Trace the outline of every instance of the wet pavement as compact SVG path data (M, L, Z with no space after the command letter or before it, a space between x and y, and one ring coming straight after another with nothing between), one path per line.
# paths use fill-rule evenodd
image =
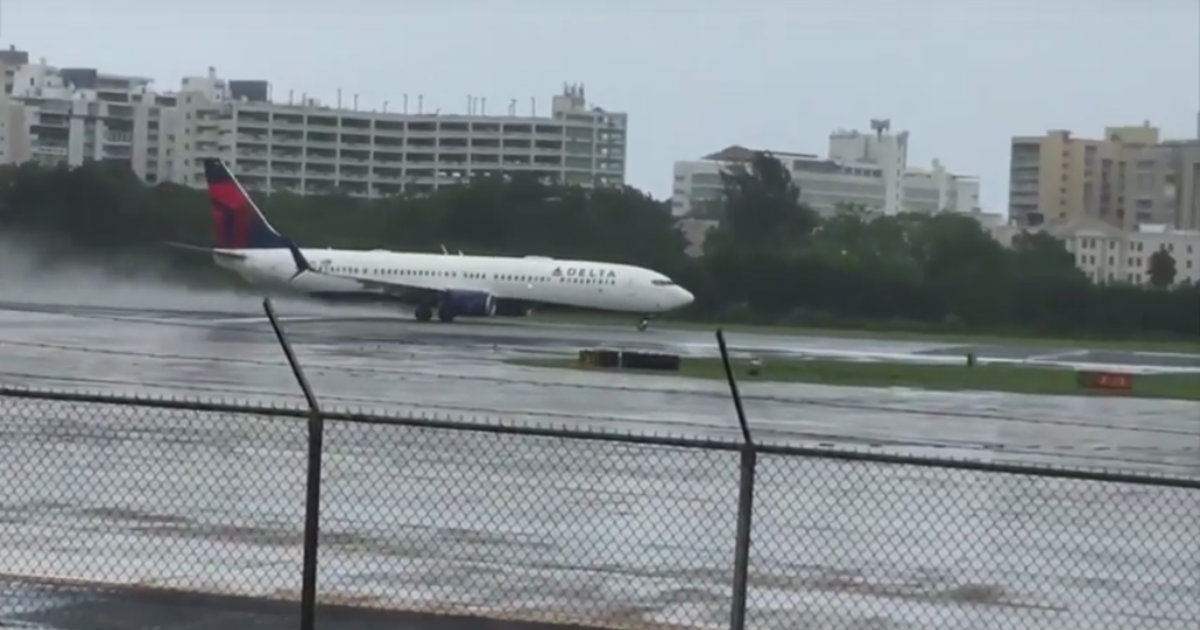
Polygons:
M325 405L448 419L513 422L611 431L737 439L732 403L724 383L639 374L573 372L512 366L501 361L511 356L570 355L585 347L639 348L695 355L716 354L716 342L703 331L652 329L641 334L633 329L537 324L522 320L464 321L449 325L421 324L379 309L317 306L306 302L279 301L276 305L311 382ZM870 388L747 382L740 384L752 429L759 441L808 445L838 445L927 454L1190 474L1200 468L1200 422L1195 402L1102 397L1036 396L989 392L939 392L899 388ZM303 403L257 298L225 298L183 309L0 303L0 379L10 384L158 395L185 395L254 402ZM922 342L793 337L729 333L730 351L768 357L769 353L852 357L864 360L961 354L964 346ZM1082 351L1008 348L994 345L977 348L981 356L1078 361ZM1157 357L1160 367L1188 368L1196 360L1182 355L1093 352L1100 359L1144 366Z
M299 602L275 599L130 586L96 585L0 576L0 628L75 630L113 630L135 628L162 630L211 630L219 628L235 628L239 630L275 630L300 627ZM455 630L467 628L485 630L589 630L586 626L514 621L446 614L400 612L323 604L317 606L316 627L343 630ZM24 602L20 608L2 605L14 601Z

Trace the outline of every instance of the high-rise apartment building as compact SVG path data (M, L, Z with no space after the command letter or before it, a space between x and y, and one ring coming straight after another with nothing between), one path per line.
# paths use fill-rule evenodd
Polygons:
M1106 128L1104 139L1074 138L1069 131L1057 130L1038 137L1014 137L1011 147L1009 200L1009 215L1017 225L1026 226L1069 221L1084 217L1094 217L1123 230L1134 230L1140 224L1164 224L1186 229L1200 228L1197 187L1200 171L1200 141L1160 142L1158 129L1146 122L1142 126Z
M268 82L220 79L211 67L207 76L185 78L178 92L155 94L148 79L102 73L92 69L59 68L0 55L0 64L12 79L11 91L0 102L0 157L6 162L36 161L77 165L90 160L122 160L149 183L168 181L194 186L203 186L202 158L222 157L248 188L304 194L339 192L364 198L430 191L483 175L529 173L545 181L585 186L621 186L625 179L627 115L587 105L582 86L568 86L551 100L549 115L518 114L514 101L505 115L485 115L472 99L469 113L363 111L353 107L328 107L306 97L286 104L272 101Z
M1126 198L1132 204L1133 224L1163 224L1186 230L1200 230L1200 139L1163 142L1130 151L1128 158L1129 165L1126 186ZM1127 220L1126 227L1132 225Z
M799 189L801 201L823 215L832 214L839 203L858 204L882 214L895 214L906 211L932 213L947 211L960 212L977 212L979 203L979 181L976 177L950 174L937 159L930 169L913 168L907 164L908 132L888 133L889 121L873 120L873 133L850 130L837 130L830 134L827 159L811 154L774 151L770 152L787 167ZM698 160L676 161L674 168L673 214L679 216L706 215L706 206L720 202L723 195L721 173L727 166L748 161L755 151L739 146L733 146Z

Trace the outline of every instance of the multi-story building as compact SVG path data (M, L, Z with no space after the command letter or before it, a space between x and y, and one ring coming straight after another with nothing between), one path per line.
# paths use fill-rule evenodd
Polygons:
M1170 225L1180 229L1200 230L1200 140L1164 141L1154 145L1134 148L1128 152L1127 178L1125 185L1127 203L1131 205L1132 223L1128 212L1125 227L1141 223Z
M980 182L974 177L950 174L937 159L930 169L913 168L907 165L908 132L887 134L888 121L874 120L874 133L838 130L830 135L827 159L811 154L771 151L788 169L800 192L801 201L823 215L831 215L839 204L857 204L876 212L889 215L907 211L931 213L944 211L969 212L978 210ZM707 216L713 204L719 204L723 198L722 171L733 165L748 162L756 151L735 145L697 160L677 161L674 166L673 214L680 216Z
M1175 282L1200 282L1200 230L1181 230L1162 225L1141 224L1134 230L1122 230L1101 219L1085 216L1064 222L1027 227L1012 225L999 226L992 229L992 236L1006 246L1011 246L1014 238L1023 231L1034 232L1042 231L1063 241L1065 246L1075 257L1076 266L1096 283L1116 283L1147 284L1150 280L1149 268L1150 258L1156 251L1165 250L1174 259L1176 271Z
M530 173L545 181L588 187L623 185L625 175L626 115L587 107L582 87L569 86L552 99L550 116L517 115L514 108L507 116L369 112L322 106L312 100L294 105L275 103L266 98L267 86L244 81L240 87L212 76L184 80L174 121L178 128L173 167L183 184L198 185L202 182L201 157L220 157L227 161L247 186L270 192L284 191L306 194L338 192L365 197L389 196L403 191L426 192L486 175Z
M8 163L10 159L9 136L11 127L9 103L12 95L16 70L28 63L29 57L27 52L11 47L7 50L0 50L0 71L4 78L4 86L3 93L0 93L0 163Z
M9 164L33 161L49 164L66 163L75 167L93 159L128 163L134 172L148 182L161 180L162 155L169 142L159 128L163 110L173 107L174 97L154 94L150 89L151 79L99 72L90 68L56 68L43 62L6 65L4 74L12 76L0 105L5 128L0 147L0 157Z
M180 91L156 95L149 80L82 69L59 68L0 55L0 64L12 79L11 93L0 100L0 157L6 162L37 161L77 165L90 160L124 160L147 182L171 181L193 186L203 186L202 157L219 157L227 161L248 188L303 194L337 192L364 197L386 196L406 191L430 191L489 174L531 173L545 181L585 186L621 186L625 181L627 114L587 106L582 86L568 86L552 99L549 115L518 115L514 102L506 115L374 112L345 107L327 107L304 97L297 103L273 103L268 82L224 80L211 67L207 76L184 78Z
M1074 138L1069 131L1057 130L1035 137L1014 137L1011 144L1009 215L1018 225L1031 226L1046 222L1067 222L1083 217L1095 217L1123 230L1135 230L1138 224L1165 224L1187 229L1200 229L1200 196L1197 183L1200 179L1200 141L1160 142L1158 129L1146 123L1139 127L1106 127L1104 139Z

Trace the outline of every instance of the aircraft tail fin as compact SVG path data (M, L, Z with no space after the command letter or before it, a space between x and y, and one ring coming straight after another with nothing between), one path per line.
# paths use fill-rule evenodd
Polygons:
M215 233L217 247L221 249L257 249L286 248L290 246L290 241L273 228L242 186L220 159L208 158L203 162Z

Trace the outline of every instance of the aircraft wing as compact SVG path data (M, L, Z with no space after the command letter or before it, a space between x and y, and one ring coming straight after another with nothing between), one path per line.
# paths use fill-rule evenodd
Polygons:
M401 297L437 294L452 287L443 287L437 288L425 286L418 286L403 282L364 278L313 270L320 274L356 281L365 289L372 289L381 291L387 294Z
M432 287L416 285L398 279L366 278L329 271L329 261L318 260L316 265L309 262L302 252L292 243L288 244L297 268L296 275L303 273L312 273L356 282L365 289L372 289L402 299L434 296L455 287L445 285Z

